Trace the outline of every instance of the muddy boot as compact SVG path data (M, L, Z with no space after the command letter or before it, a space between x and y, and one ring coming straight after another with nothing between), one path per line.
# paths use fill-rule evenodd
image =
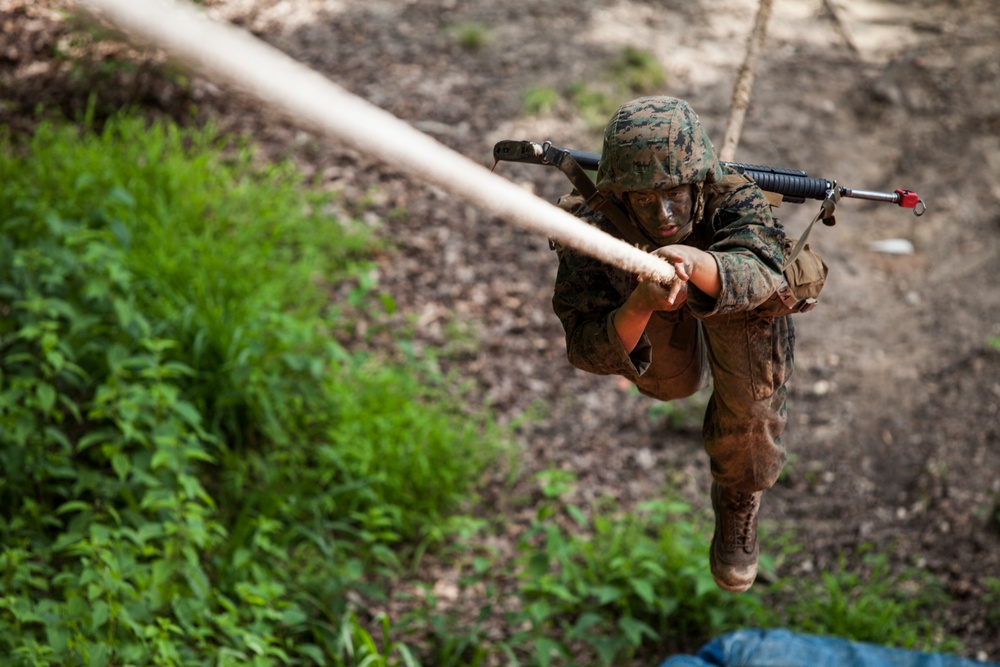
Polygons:
M757 535L758 514L762 492L748 494L721 487L713 481L711 491L712 504L715 515L715 528L710 551L710 566L713 577L719 587L730 592L739 593L748 590L754 582L757 573L759 549Z

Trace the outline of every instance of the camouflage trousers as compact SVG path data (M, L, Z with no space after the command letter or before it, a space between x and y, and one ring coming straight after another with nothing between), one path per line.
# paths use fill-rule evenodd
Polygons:
M652 339L670 343L654 349L650 367L635 383L642 393L666 401L689 396L706 386L711 373L712 394L706 409L703 427L703 445L710 458L712 476L722 486L752 492L770 488L776 481L786 459L786 452L780 438L786 423L786 382L793 368L794 329L790 317L763 317L755 312L742 312L697 319L685 309L671 313L655 313L646 329Z

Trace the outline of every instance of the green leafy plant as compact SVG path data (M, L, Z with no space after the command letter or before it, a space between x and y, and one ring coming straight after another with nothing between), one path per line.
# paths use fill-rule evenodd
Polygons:
M623 90L633 95L653 94L662 91L667 81L666 75L661 65L655 56L650 52L632 47L626 47L611 65L610 70L613 77Z
M666 84L666 74L653 54L627 46L610 64L604 81L579 81L569 84L565 91L565 95L590 128L601 129L622 100L661 91ZM523 95L522 106L526 114L544 114L553 112L563 98L563 94L549 87L532 87Z
M613 96L584 82L575 82L569 86L569 95L574 108L584 119L589 127L602 127L616 108L618 103Z
M488 26L479 22L463 22L451 26L450 29L454 35L459 45L468 50L479 50L488 44L491 40L491 34Z
M380 631L380 642L376 642L370 632L362 626L355 614L349 613L344 616L339 647L337 664L346 666L369 667L396 667L401 665L407 667L417 667L419 663L408 646L392 638L392 623L385 613L376 615L374 623Z
M95 210L86 223L66 218L47 207L43 198L17 199L10 208L18 213L0 223L4 233L0 294L9 313L0 326L3 347L0 425L4 471L2 529L5 540L0 557L7 569L0 588L0 648L18 664L49 662L68 665L193 659L196 647L167 639L178 626L175 609L190 608L210 617L221 601L210 585L204 555L219 547L226 534L216 515L214 502L199 479L200 467L212 461L220 443L205 430L200 414L183 396L180 386L193 370L169 357L173 342L152 335L153 324L142 313L131 289L134 283L124 252L113 242L108 218ZM262 657L282 651L277 637L254 635L238 612L231 625L241 636L221 632L214 641L220 648L254 640Z
M820 586L809 580L790 579L778 582L775 586L776 608L781 608L780 616L769 619L774 624L782 624L794 630L810 633L832 635L854 640L918 650L956 650L961 647L956 640L939 636L933 612L943 606L948 599L944 589L935 578L916 568L893 572L886 554L874 550L873 545L865 545L857 555L858 562L852 564L846 555L842 555L835 569L820 573Z
M525 603L519 619L529 628L511 641L533 645L532 664L549 664L555 658L566 660L582 651L589 664L616 664L646 646L680 645L705 639L718 632L750 619L760 603L754 595L734 596L718 590L707 568L708 539L701 518L697 518L687 504L669 499L645 502L633 512L620 512L609 502L597 508L589 518L581 509L560 500L571 488L572 478L562 471L540 476L541 489L549 502L543 503L531 528L521 541L521 593Z
M700 432L705 411L712 392L711 387L706 387L689 397L670 401L659 401L652 404L648 411L649 418L657 421L662 420L667 429L674 431L681 431Z
M539 115L552 112L560 99L560 94L554 89L550 87L536 86L528 89L522 97L522 107L525 113L532 115Z
M338 327L327 307L326 281L363 273L365 237L328 216L326 195L312 193L288 166L259 165L249 151L205 131L187 131L126 116L110 120L100 133L44 123L26 144L3 135L0 145L0 346L0 614L0 651L7 665L185 664L190 665L355 664L414 664L405 647L393 638L376 654L361 628L346 625L352 599L379 599L382 584L421 541L439 539L451 513L474 501L472 485L499 450L504 436L485 414L474 414L453 398L447 378L420 366L400 367L342 349L328 335ZM345 626L353 640L345 654Z

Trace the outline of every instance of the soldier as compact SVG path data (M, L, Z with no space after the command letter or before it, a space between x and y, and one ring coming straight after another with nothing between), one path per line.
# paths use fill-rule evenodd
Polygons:
M704 418L703 443L710 460L715 528L710 551L710 567L716 583L724 590L742 593L754 583L758 565L757 521L762 492L774 485L787 457L780 439L785 423L786 378L791 374L794 337L791 320L761 306L772 302L782 279L786 238L759 186L719 162L713 146L694 111L683 100L667 97L644 97L622 105L607 124L596 184L624 213L647 250L673 264L678 278L668 286L645 280L562 247L552 305L565 330L569 363L589 373L626 376L643 394L665 401L689 396L708 384L710 370L714 388ZM621 236L612 222L600 213L582 207L577 214L610 234Z

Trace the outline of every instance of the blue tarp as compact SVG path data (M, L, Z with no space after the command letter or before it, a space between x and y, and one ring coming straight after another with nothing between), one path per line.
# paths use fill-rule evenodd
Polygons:
M944 655L915 652L834 638L798 634L780 630L743 630L720 636L704 646L696 656L674 656L662 663L659 667L1000 667L1000 663L982 662Z

